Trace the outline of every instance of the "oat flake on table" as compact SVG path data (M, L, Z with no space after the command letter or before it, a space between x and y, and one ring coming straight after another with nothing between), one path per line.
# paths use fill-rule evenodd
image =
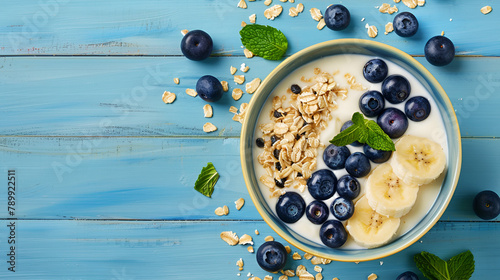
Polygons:
M198 95L196 91L193 89L188 88L185 90L186 94L188 94L189 96L196 97Z
M240 0L237 6L238 7L244 9L248 8L247 7L247 5L245 1L245 0Z
M162 100L167 104L173 103L175 101L176 97L175 93L169 92L170 91L165 91L162 96Z
M211 118L213 115L213 109L211 105L209 104L205 104L203 108L204 112L204 117L207 118Z
M311 17L316 21L320 21L323 17L320 10L317 8L311 8L310 11Z
M264 11L264 16L269 20L273 20L281 14L283 9L282 6L277 4L269 8Z
M367 28L367 32L369 37L374 38L378 35L378 31L376 27L377 26L367 24L366 23L365 28Z
M481 13L485 14L485 15L491 12L492 11L492 7L490 6L485 6L480 9Z
M228 91L228 82L226 81L221 81L221 84L223 88L223 91L226 92Z
M387 35L389 33L394 31L393 24L392 22L388 22L385 26L385 30L384 34Z
M211 123L209 122L208 122L203 125L203 131L207 133L212 132L217 130L217 127Z

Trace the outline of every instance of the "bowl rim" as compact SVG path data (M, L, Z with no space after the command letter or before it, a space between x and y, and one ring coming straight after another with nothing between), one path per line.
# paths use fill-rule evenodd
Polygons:
M419 62L410 55L394 47L380 42L363 39L352 39L338 39L322 42L308 47L299 51L287 58L271 71L262 82L249 103L247 110L251 110L255 105L258 96L263 94L264 85L268 83L275 74L281 71L296 59L317 49L330 46L343 45L356 45L367 48L383 49L393 53L404 62L414 67L425 80L435 88L435 93L439 95L443 100L445 107L451 109L448 115L456 128L457 142L457 163L451 189L449 194L436 215L432 219L428 225L424 227L421 232L395 249L370 256L362 257L356 256L355 258L350 256L340 258L326 254L304 246L289 234L276 225L268 215L258 197L256 191L251 185L250 175L248 171L247 161L245 157L246 146L244 139L253 138L254 129L246 117L242 125L240 139L240 157L243 175L245 184L253 203L263 220L281 237L289 243L302 251L310 253L316 256L336 261L350 262L367 261L383 258L398 253L413 244L428 232L439 220L447 208L456 189L461 171L462 153L462 148L461 137L458 120L450 99L435 77ZM307 61L304 65L312 61Z

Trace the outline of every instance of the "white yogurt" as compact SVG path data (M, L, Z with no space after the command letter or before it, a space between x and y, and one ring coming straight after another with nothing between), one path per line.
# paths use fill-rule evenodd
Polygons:
M260 124L271 122L270 113L272 109L271 101L274 96L290 95L286 90L293 84L297 84L302 87L308 85L300 80L303 75L307 78L315 76L313 72L314 68L319 68L324 72L332 73L339 71L334 77L336 83L343 87L350 88L344 76L347 72L352 75L369 90L381 91L381 83L373 84L364 79L362 72L364 64L375 57L361 55L336 55L318 59L299 68L290 74L278 84L264 106L259 117L255 132L255 138L262 137L262 133L258 128ZM389 71L388 75L399 74L407 78L411 86L410 98L414 96L425 96L431 104L431 112L428 118L420 123L409 120L409 127L405 134L429 138L442 146L448 160L448 147L443 119L434 100L421 83L407 71L401 67L387 60L383 59L387 64ZM401 223L395 238L404 234L412 228L423 218L433 205L439 193L445 174L443 173L438 179L429 184L420 187L417 200L411 211L401 219ZM344 100L337 99L338 108L332 112L333 120L329 123L328 128L321 133L320 140L326 147L334 136L339 133L341 125L352 118L353 113L360 111L358 106L359 98L366 90L361 91L349 89L348 97ZM294 224L285 224L298 234L318 244L322 244L319 235L320 225L312 224L305 215ZM270 198L271 192L265 185L259 182L260 189L268 204L275 214L275 206L278 198ZM257 160L257 156L263 151L255 146L253 155L257 179L267 173ZM306 190L302 193L295 189L289 188L285 191L293 191L301 194L307 205L315 199ZM319 149L317 159L317 169L329 168L324 164L322 157L324 149ZM362 248L349 237L348 241L341 247L345 249L357 249ZM364 188L367 176L358 179L361 185L361 192L358 198L364 195ZM386 108L394 107L404 111L404 102L396 105L386 102ZM348 147L351 153L362 152L362 147L356 147L349 145ZM345 169L333 171L337 178L347 174ZM324 202L329 206L338 194ZM372 170L379 164L370 163ZM331 212L328 219L335 219Z

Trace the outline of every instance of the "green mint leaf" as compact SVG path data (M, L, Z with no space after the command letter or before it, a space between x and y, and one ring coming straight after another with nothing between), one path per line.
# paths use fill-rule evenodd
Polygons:
M364 128L366 127L366 124L365 119L361 113L357 112L355 112L352 117L352 121L354 124Z
M211 162L209 162L206 167L203 167L195 183L194 189L201 193L202 194L210 198L214 190L214 187L219 178L219 174L216 170L214 166Z
M385 151L395 151L395 147L394 143L391 139L380 127L375 121L371 120L367 120L365 123L368 131L368 137L366 143L374 149Z
M423 251L421 253L414 256L414 260L419 270L423 273L425 277L431 280L469 280L473 273L475 268L474 258L470 250L467 251L455 256L446 262L433 254Z
M395 146L393 142L390 138L380 127L375 121L365 119L363 115L359 112L355 112L352 117L353 125L336 135L330 142L331 143L337 146L344 146L350 144L355 141L368 144L372 148L385 151L395 151Z
M288 47L288 41L284 34L279 30L273 27L255 24L247 25L240 30L241 41L244 46L253 53L265 59L272 60L280 60L285 53Z
M455 280L468 280L472 275L474 271L475 266L474 258L472 254L469 250L453 257L447 261L448 268L450 275L450 279Z
M450 280L446 262L439 258L439 257L427 252L423 251L421 253L414 256L414 260L418 269L422 272L425 277L431 280Z
M362 128L358 126L355 124L352 125L338 134L331 140L330 139L330 143L336 146L345 146L350 144L353 142L358 140L363 132Z

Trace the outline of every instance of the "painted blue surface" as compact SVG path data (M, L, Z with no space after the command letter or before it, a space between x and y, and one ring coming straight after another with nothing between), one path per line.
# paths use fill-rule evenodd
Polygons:
M205 29L215 40L215 53L226 55L243 55L238 34L241 21L249 22L248 16L257 13L257 23L271 25L282 30L289 37L290 48L287 53L292 54L308 46L327 40L352 37L369 39L365 27L366 23L377 26L380 34L375 40L395 46L411 54L423 54L423 47L428 38L439 34L443 31L456 43L458 54L499 56L500 38L495 35L499 16L494 12L486 16L479 11L485 5L492 5L491 1L427 1L424 7L418 7L412 10L400 3L396 5L400 11L410 11L416 15L419 21L419 31L412 39L402 38L393 33L387 35L383 34L385 24L393 19L394 15L381 14L376 7L384 3L367 0L346 0L342 1L351 11L352 23L345 31L334 32L326 28L320 31L316 29L317 22L312 19L308 9L315 7L324 11L331 2L321 0L299 1L295 3L280 3L283 7L283 13L273 21L265 19L263 12L267 8L262 1L247 2L248 9L237 8L238 0L146 0L142 1L122 0L101 1L61 0L51 9L40 4L55 3L55 0L32 1L5 3L2 8L7 11L0 20L0 55L39 54L50 55L54 54L137 55L180 55L179 44L182 37L180 30ZM304 12L294 19L288 15L288 9L300 2L304 4Z
M273 2L284 6L283 14L273 21L265 20L263 1L247 2L248 10L236 8L238 0L134 1L31 0L3 3L0 21L0 179L0 275L0 279L246 279L249 272L262 279L266 275L243 245L230 247L219 238L220 231L230 230L252 235L257 247L268 234L280 240L261 219L248 196L241 173L239 146L240 123L231 120L230 106L238 107L252 97L246 92L238 102L230 98L231 89L244 87L233 82L229 67L246 63L250 68L245 79L264 78L278 63L257 58L245 59L239 39L240 23L256 12L259 24L269 24L282 30L290 40L287 56L315 43L338 38L368 38L364 24L375 24L380 31L376 40L399 48L413 55L436 77L450 97L459 119L463 140L462 174L454 197L439 223L418 242L398 254L379 260L358 264L336 262L323 266L324 279L365 279L371 273L379 274L379 279L392 279L405 270L417 271L411 258L424 249L446 259L469 248L476 258L476 271L471 279L489 279L500 273L500 218L487 222L479 220L472 212L471 201L476 192L489 188L500 194L500 142L499 109L500 105L500 37L495 35L500 21L492 1L431 1L413 11L420 21L420 33L414 38L400 38L395 34L383 35L383 26L395 15L380 14L375 7L382 4L367 0L342 0L353 16L352 26L343 32L319 31L308 13L311 7L323 9L331 3L317 0L303 1L305 11L294 19L287 15L292 3ZM229 91L221 101L214 104L214 118L203 118L203 100L185 95L186 88L194 88L198 77L209 73L229 83ZM180 29L199 29L212 34L216 56L202 62L189 61L179 54ZM440 68L429 65L422 55L425 42L442 31L453 40L460 55L450 66ZM193 185L200 170L210 160L222 174L212 198L207 198L194 191ZM16 272L7 271L9 225L16 217ZM8 214L7 171L16 169L16 215ZM176 92L177 100L168 106L160 97L165 90ZM219 128L209 135L202 131L202 124L211 121ZM225 204L230 210L229 216L217 217L213 210ZM247 204L239 211L234 208L234 200L244 197ZM311 272L313 267L309 261L302 260L287 264L291 268L304 263ZM236 260L242 257L246 265L239 278ZM493 5L493 12L484 16L479 10L483 5ZM399 2L399 11L410 10ZM172 81L180 77L179 86Z

